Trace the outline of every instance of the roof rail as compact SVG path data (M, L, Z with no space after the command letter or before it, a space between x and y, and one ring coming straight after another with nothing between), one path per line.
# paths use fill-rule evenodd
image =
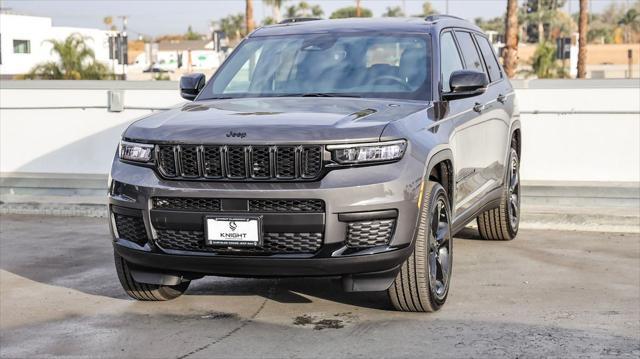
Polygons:
M436 21L440 19L446 19L448 18L450 19L465 20L461 18L456 16L443 14L437 14L435 15L430 15L425 18L425 21L432 22Z
M288 18L283 20L278 23L281 24L286 24L293 23L310 21L321 20L321 18L301 17L297 18Z

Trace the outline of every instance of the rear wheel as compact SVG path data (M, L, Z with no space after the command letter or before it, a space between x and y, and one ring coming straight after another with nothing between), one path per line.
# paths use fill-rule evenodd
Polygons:
M520 217L520 183L519 168L520 166L518 152L512 147L509 159L509 171L507 179L504 186L501 202L499 207L484 212L477 217L477 224L480 235L482 239L491 240L511 240L515 238L518 232Z
M388 290L389 297L394 307L399 311L422 312L432 312L438 310L445 303L448 293L452 269L452 245L450 208L447 193L439 183L429 181L425 185L416 239L413 252L403 265L394 282Z
M174 286L149 284L136 281L131 274L130 266L121 256L114 252L115 265L116 267L118 277L123 288L129 296L135 299L143 301L164 301L174 299L182 295L187 289L191 281L186 281Z

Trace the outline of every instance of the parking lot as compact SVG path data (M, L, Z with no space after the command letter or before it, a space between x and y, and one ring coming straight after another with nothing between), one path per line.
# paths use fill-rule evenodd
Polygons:
M193 283L186 295L172 302L144 303L128 299L119 285L113 265L109 233L104 219L73 217L2 215L0 222L0 302L1 356L7 358L31 358L40 356L133 357L172 357L176 358L221 357L488 357L640 357L640 238L638 234L522 230L517 239L506 243L480 241L474 229L466 229L455 241L453 284L447 304L441 311L433 314L394 313L383 293L342 293L339 280L328 278L298 279L243 279L210 277Z

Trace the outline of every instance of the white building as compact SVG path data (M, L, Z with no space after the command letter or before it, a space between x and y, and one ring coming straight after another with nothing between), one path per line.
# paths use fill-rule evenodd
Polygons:
M146 69L152 66L167 71L187 70L217 69L225 58L225 54L214 50L213 42L210 40L182 40L178 41L168 41L152 44L146 44L145 52L138 55L133 62L132 67Z
M113 65L109 57L109 44L108 37L116 34L116 32L90 28L63 27L53 26L51 18L45 17L21 15L3 12L0 16L0 78L11 78L17 75L26 73L36 65L43 62L57 60L51 53L51 44L46 40L63 40L75 32L87 37L87 44L94 50L96 59L109 67L116 74L122 74L122 66Z

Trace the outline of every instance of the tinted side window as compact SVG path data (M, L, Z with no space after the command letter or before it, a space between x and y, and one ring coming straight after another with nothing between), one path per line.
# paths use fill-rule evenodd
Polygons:
M492 47L487 39L481 36L474 35L479 46L489 73L490 81L493 82L500 80L502 78L502 74L497 60Z
M441 65L442 87L443 92L450 92L449 80L452 72L464 69L454 39L450 32L447 32L441 35Z
M459 43L463 57L468 69L477 71L484 72L483 62L479 55L470 33L466 32L460 32L456 31L456 37Z

